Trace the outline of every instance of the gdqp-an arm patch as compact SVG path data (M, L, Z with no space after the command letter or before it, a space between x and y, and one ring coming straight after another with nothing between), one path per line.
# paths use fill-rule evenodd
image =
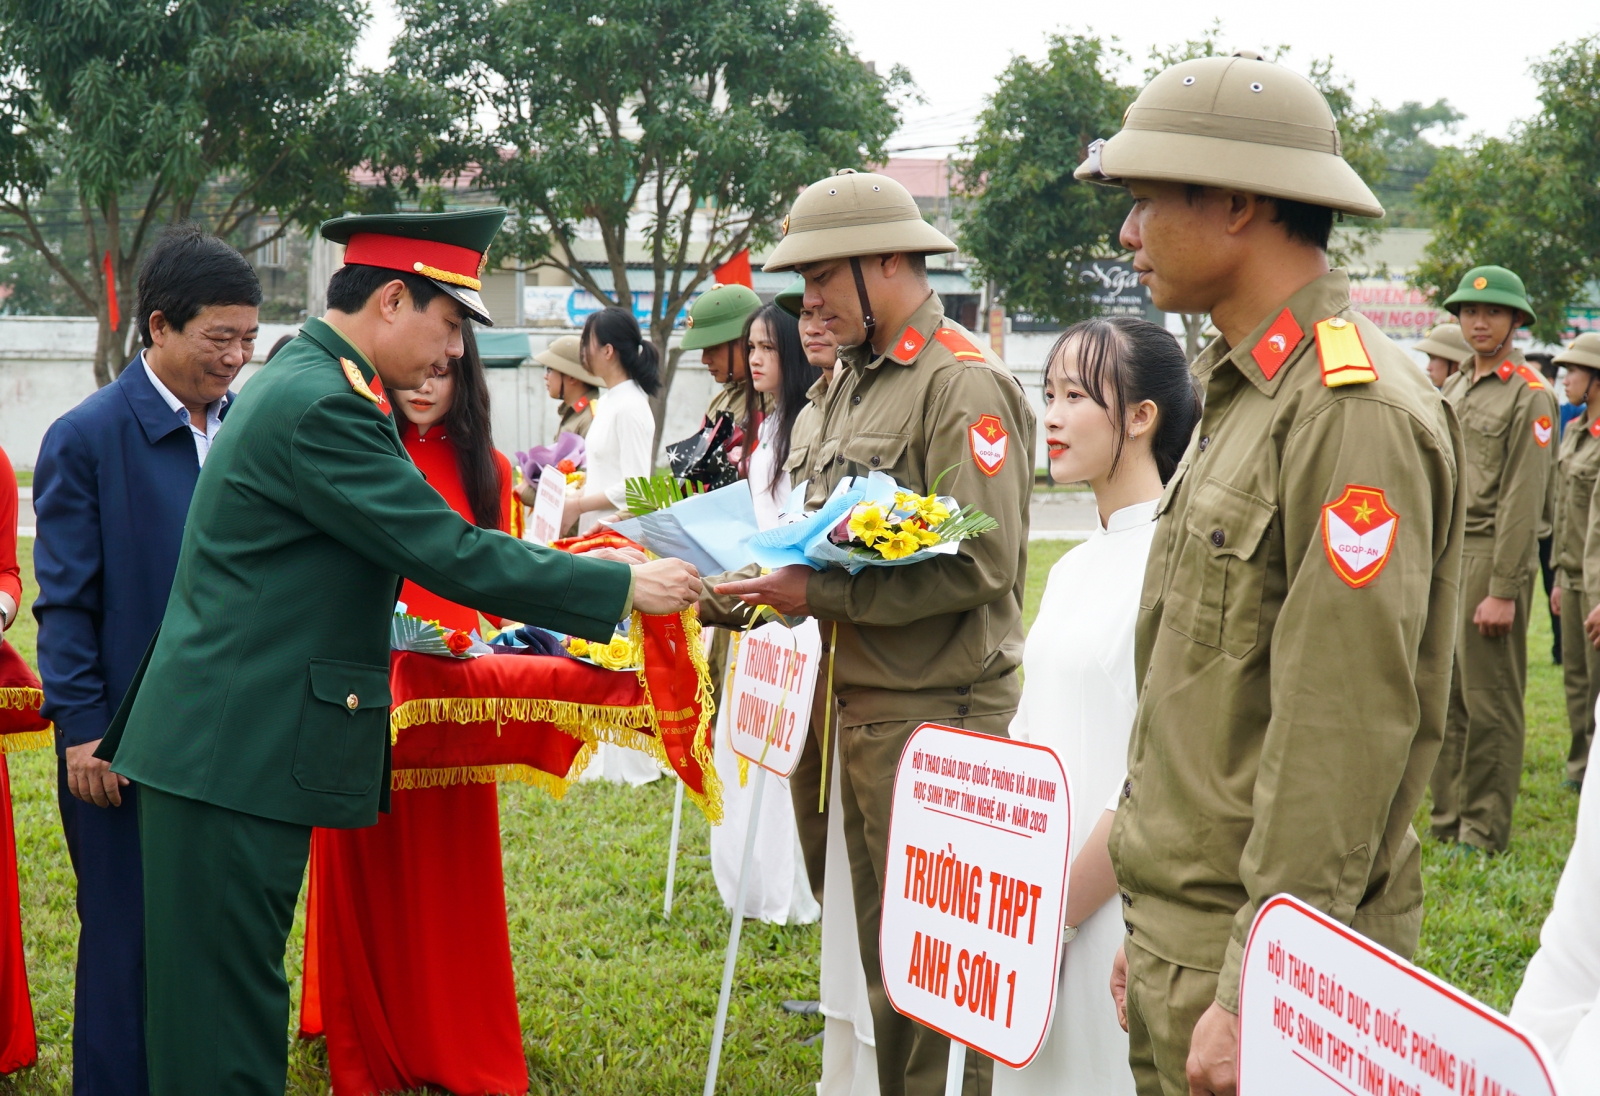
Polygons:
M985 475L993 477L1002 469L1007 456L1009 437L999 418L991 414L986 414L969 426L969 441L974 460L978 467Z
M1375 580L1390 559L1400 516L1389 507L1383 489L1352 484L1346 486L1338 499L1324 506L1322 512L1322 532L1326 554L1332 568L1341 580L1353 588L1361 588Z
M1532 422L1532 428L1536 443L1542 448L1547 448L1552 439L1554 431L1552 421L1549 416L1540 416Z

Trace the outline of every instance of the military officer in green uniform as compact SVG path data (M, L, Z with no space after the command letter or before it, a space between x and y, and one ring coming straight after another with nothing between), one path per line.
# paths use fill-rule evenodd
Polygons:
M1413 349L1428 355L1427 373L1436 388L1442 388L1445 382L1458 371L1461 366L1472 357L1473 352L1462 334L1459 323L1450 322L1436 325L1425 338L1419 341Z
M389 623L401 577L485 611L602 641L631 610L671 613L694 601L699 577L680 560L626 566L624 555L598 560L549 550L465 522L423 479L401 444L384 390L412 388L462 352L462 324L491 321L478 294L480 262L504 215L504 210L343 218L323 224L324 237L346 245L345 265L329 282L327 316L306 321L298 338L243 390L197 485L163 624L98 753L139 785L146 921L146 1016L150 1091L167 1096L281 1093L286 1084L289 994L282 961L313 828L373 825L388 796Z
M1600 622L1596 607L1600 596L1600 531L1593 527L1600 518L1600 508L1594 507L1594 492L1600 477L1600 333L1590 332L1579 335L1553 362L1566 367L1566 394L1571 404L1584 406L1584 413L1569 422L1560 441L1557 498L1553 542L1556 586L1551 595L1552 609L1558 614L1562 633L1563 673L1571 737L1566 767L1566 786L1581 790L1593 735L1596 700L1600 698L1600 652L1585 634L1585 624L1592 615Z
M581 339L576 336L562 336L551 343L549 347L535 356L535 360L546 367L547 389L552 399L560 399L558 431L585 436L593 420L593 404L604 382L584 367L581 358Z
M1113 978L1121 981L1133 1070L1140 1096L1235 1092L1240 960L1258 906L1278 892L1293 894L1404 956L1416 948L1422 917L1421 845L1411 827L1442 733L1450 673L1462 531L1458 486L1461 443L1454 419L1413 359L1352 307L1346 273L1330 269L1326 249L1335 213L1381 217L1381 204L1339 154L1338 127L1325 99L1306 78L1251 53L1184 61L1157 74L1133 102L1117 135L1092 145L1077 177L1127 188L1134 203L1119 236L1157 309L1209 315L1220 333L1193 363L1205 405L1187 452L1160 499L1135 639L1139 700L1110 846L1128 933Z
M1475 357L1441 389L1460 421L1468 458L1463 471L1467 500L1459 625L1446 734L1431 783L1433 796L1432 831L1441 840L1461 842L1462 851L1502 851L1507 847L1520 779L1525 734L1526 636L1537 563L1537 534L1546 503L1558 417L1557 403L1543 377L1528 365L1511 341L1515 329L1533 321L1521 278L1501 266L1479 266L1468 271L1444 306L1458 315Z
M807 509L819 508L842 478L882 471L910 491L925 493L947 468L940 490L996 518L999 528L962 544L959 552L906 567L868 567L857 574L795 566L717 588L787 614L816 616L836 642L837 759L843 820L874 1024L880 1091L886 1096L943 1092L949 1040L893 1011L884 992L878 944L892 786L902 747L915 726L927 721L1004 735L1020 698L1021 616L1036 421L1019 384L1000 360L949 319L927 281L925 255L955 251L955 245L924 221L906 188L883 175L846 171L813 184L796 200L765 270L797 270L805 279L804 305L838 342L840 363L827 394L820 439L790 477L808 480ZM993 1062L974 1054L967 1059L966 1093L988 1093Z

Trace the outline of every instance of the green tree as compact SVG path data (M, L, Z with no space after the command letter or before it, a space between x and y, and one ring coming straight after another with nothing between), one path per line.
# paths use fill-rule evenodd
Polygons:
M1455 288L1461 275L1473 265L1492 263L1512 268L1522 276L1537 314L1533 333L1543 341L1558 342L1567 332L1566 309L1600 273L1600 141L1600 34L1561 46L1531 69L1539 84L1540 114L1517 125L1507 138L1480 138L1465 150L1444 149L1420 193L1421 204L1434 220L1434 236L1412 281L1441 300Z
M1426 136L1434 131L1451 132L1464 116L1442 98L1430 105L1408 100L1395 110L1381 110L1377 117L1376 142L1383 157L1384 169L1381 180L1373 186L1386 210L1384 227L1425 227L1430 222L1418 199L1418 189L1432 172L1441 150Z
M1108 77L1121 55L1094 36L1054 35L1043 61L1014 57L978 120L978 133L965 148L968 158L957 166L964 197L970 201L959 228L961 246L973 259L979 276L999 287L1009 308L1068 323L1092 314L1091 288L1072 275L1072 264L1121 252L1117 236L1128 202L1121 191L1081 183L1072 177L1092 141L1114 134L1134 91Z
M0 242L14 264L27 252L44 264L81 311L100 318L94 375L104 385L121 368L132 337L134 281L140 257L163 223L191 218L249 251L267 241L238 240L241 230L265 212L277 213L281 233L294 223L304 227L361 199L348 179L349 169L359 162L376 112L365 85L346 66L367 10L362 0L0 0ZM104 256L109 252L121 322L110 324ZM382 190L364 200L383 201Z
M420 96L445 91L458 105L454 125L443 133L435 107L424 129L433 151L413 161L424 175L470 174L515 212L498 251L531 266L548 263L603 301L630 309L637 294L650 293L649 336L665 349L676 317L719 265L744 248L770 243L798 189L838 168L878 163L898 120L897 91L909 81L900 70L882 79L851 52L828 7L812 0L401 0L406 28L394 49L396 67L421 81ZM665 364L669 389L679 355L671 353ZM603 262L610 278L596 276L594 262Z

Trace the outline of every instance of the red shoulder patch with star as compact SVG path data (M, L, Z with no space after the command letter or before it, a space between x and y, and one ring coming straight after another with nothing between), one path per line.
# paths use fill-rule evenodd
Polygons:
M959 360L980 361L985 359L981 350L954 329L942 326L934 334L935 340L953 353Z
M1289 309L1285 308L1264 334L1262 338L1250 352L1268 382L1272 380L1303 339L1304 334Z
M1543 376L1535 370L1525 364L1516 367L1516 374L1522 378L1529 387L1536 390L1542 390L1549 387Z
M1400 516L1388 505L1383 489L1349 484L1339 498L1323 507L1322 531L1326 555L1335 574L1351 588L1362 588L1376 579L1390 559Z
M974 460L978 467L985 475L993 477L1002 469L1007 457L1009 437L999 418L991 414L986 414L969 426L969 441Z
M1553 425L1549 416L1540 416L1532 422L1533 433L1537 444L1542 448L1548 447L1553 435Z
M900 334L892 352L891 356L908 363L914 360L926 344L925 338L911 326L907 326Z

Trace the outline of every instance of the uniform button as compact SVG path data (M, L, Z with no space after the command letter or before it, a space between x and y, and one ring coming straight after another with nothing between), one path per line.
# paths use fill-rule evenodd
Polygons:
M1132 903L1131 896L1125 892L1121 892L1121 899L1125 907L1131 907Z
M858 394L854 394L851 399L852 405L859 405L861 402L861 396Z
M963 705L958 707L957 714L962 717L968 716L969 711L969 706Z
M1212 531L1210 535L1210 540L1214 547L1219 548L1223 547L1226 541L1226 536L1224 531L1220 528Z
M875 455L871 457L869 462L872 467L878 467L881 463L881 456Z
M1127 935L1131 937L1134 933L1134 930L1132 924L1126 924Z
M837 701L839 707L843 708L847 706L847 701L842 698L838 698Z
M1198 448L1200 452L1204 452L1207 448L1209 444L1209 436L1203 436L1199 439Z
M1131 779L1125 782L1122 790L1123 798L1127 799L1131 797L1131 788L1132 790Z
M841 466L845 464L845 460L842 456L835 459L835 463Z
M969 687L965 686L956 687L956 692L960 695L966 695L970 692Z
M352 711L356 710L359 705L359 700L358 695L352 692L347 696L346 703L347 708Z

